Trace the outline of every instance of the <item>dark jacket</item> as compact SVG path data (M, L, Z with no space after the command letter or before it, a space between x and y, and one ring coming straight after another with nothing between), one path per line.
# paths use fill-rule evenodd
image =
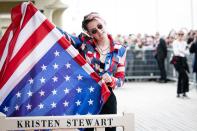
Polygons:
M158 59L165 59L167 56L167 48L165 40L162 38L160 38L159 43L156 49L156 56L154 56Z
M193 43L190 48L190 53L194 53L195 55L193 65L193 72L197 72L197 41Z

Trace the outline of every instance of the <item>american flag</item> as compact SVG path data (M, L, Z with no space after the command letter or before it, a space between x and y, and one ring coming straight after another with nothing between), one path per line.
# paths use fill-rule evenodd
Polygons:
M107 99L110 93L103 81L100 78L74 47L70 44L54 25L48 21L44 15L30 2L25 2L13 8L11 14L12 22L2 38L0 42L0 112L2 112L8 116L46 116L71 115L98 114L103 104Z

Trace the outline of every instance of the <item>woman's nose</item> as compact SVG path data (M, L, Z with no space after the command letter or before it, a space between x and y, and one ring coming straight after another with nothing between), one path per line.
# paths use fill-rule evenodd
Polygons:
M101 34L102 34L103 30L101 29L97 29L98 33Z

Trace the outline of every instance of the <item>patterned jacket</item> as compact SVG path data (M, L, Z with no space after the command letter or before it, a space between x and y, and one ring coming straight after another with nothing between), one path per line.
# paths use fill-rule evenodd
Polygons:
M100 60L100 55L95 45L95 41L93 39L82 33L77 37L75 36L70 35L65 32L60 31L65 34L66 39L72 43L79 51L80 53L86 60L95 71L96 72L101 76L105 73L107 72L112 78L112 82L111 83L107 83L108 85L109 86L113 88L117 87L121 87L123 85L125 77L125 69L126 49L124 46L119 43L115 42L109 34L108 37L110 41L110 51L107 55L104 63L103 64ZM103 66L104 64L104 68L102 67L101 69L101 65Z

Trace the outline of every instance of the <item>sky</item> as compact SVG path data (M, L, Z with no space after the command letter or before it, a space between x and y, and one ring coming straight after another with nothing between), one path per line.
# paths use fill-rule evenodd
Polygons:
M193 24L197 22L196 18L197 14L194 14L195 10L197 13L197 9L194 10L192 7L197 7L197 0L69 0L69 8L64 12L63 17L64 22L62 27L69 32L74 32L78 33L82 31L81 28L81 23L83 16L91 12L95 11L101 14L102 17L106 20L107 26L107 30L112 34L122 34L124 35L140 33L155 34L157 31L166 36L171 30L178 30L182 28L189 30L193 28L197 28L196 25Z

